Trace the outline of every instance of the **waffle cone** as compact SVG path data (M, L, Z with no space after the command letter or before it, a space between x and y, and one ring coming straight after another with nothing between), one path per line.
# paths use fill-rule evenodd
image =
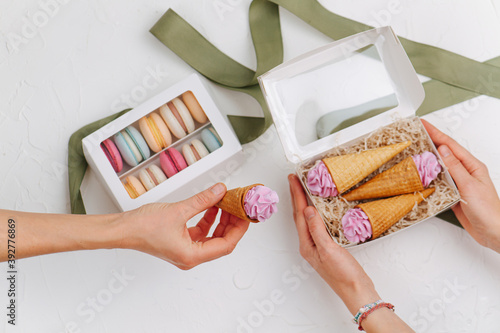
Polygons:
M342 196L349 201L370 199L377 198L381 198L422 191L424 190L417 167L412 157L410 156L391 168L376 176L369 181L357 188Z
M244 209L244 200L246 195L249 190L256 186L263 185L261 184L254 184L245 187L241 187L233 189L227 191L225 195L220 202L218 202L215 206L241 219L256 223L259 222L258 220L250 219L247 215Z
M386 146L364 151L360 153L337 156L323 159L323 161L328 169L340 195L351 188L391 159L411 144L411 141L408 141L400 143Z
M407 194L385 199L377 200L357 205L356 208L360 208L365 212L369 219L372 227L372 240L378 237L412 210L416 203L417 205L434 192L434 188L429 188L414 194Z

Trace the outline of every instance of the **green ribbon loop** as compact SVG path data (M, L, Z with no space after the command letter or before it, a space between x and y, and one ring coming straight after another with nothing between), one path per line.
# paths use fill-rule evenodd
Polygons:
M220 51L174 11L169 9L153 27L150 31L157 38L192 67L200 73L216 83L232 87L244 87L250 84L254 80L255 72L235 61Z
M236 91L245 93L257 100L261 107L264 115L264 117L254 117L236 116L228 115L228 118L236 133L239 140L242 144L250 142L256 139L266 131L273 123L271 115L266 101L258 84L242 88L225 87L227 88Z
M258 85L257 77L282 63L283 59L283 47L278 6L266 0L255 0L250 4L249 17L251 34L255 49L257 61L257 67L256 72L237 62L219 50L170 8L149 31L164 44L196 70L214 82L226 88L248 94L257 100L263 110L264 118L250 117L227 116L241 143L251 142L265 132L273 122L264 97Z

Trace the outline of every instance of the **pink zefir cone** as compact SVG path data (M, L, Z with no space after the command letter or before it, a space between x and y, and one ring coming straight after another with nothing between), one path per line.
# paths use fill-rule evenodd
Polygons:
M321 161L307 172L307 186L311 194L325 198L328 197L333 197L338 195L338 191L329 171L323 161Z
M328 157L324 158L308 172L308 187L313 195L325 197L338 195L347 191L365 178L406 148L411 145L411 141L406 141L395 144L384 146L355 153ZM324 166L328 172L328 177L324 170Z
M369 239L375 239L385 232L413 209L417 203L417 205L434 192L434 188L429 188L419 192L401 195L389 198L362 203L347 211L342 220L343 233L348 240L353 243L363 242Z
M343 232L348 241L352 243L358 243L366 241L372 237L372 229L371 224L367 215L362 209L358 208L354 208L349 210L342 218L342 222Z
M273 214L277 212L277 203L279 202L279 198L276 192L265 186L255 186L247 192L244 201L244 207L246 215L251 219L258 220L263 222L269 219Z
M436 178L442 169L435 155L429 151L422 154L408 157L391 168L377 175L364 184L343 195L343 198L349 201L357 201L369 199L380 198L422 191Z
M279 198L276 192L261 184L255 184L247 186L228 190L223 198L216 206L217 207L237 217L254 223L264 221L270 218L273 214L277 212L277 203L279 202Z
M436 156L432 153L427 151L420 155L416 155L412 156L412 158L417 167L421 181L424 187L428 187L431 182L436 179L438 174L442 171L442 168L438 161Z

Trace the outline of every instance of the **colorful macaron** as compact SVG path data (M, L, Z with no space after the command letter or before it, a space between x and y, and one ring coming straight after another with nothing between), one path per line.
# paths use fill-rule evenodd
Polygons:
M169 178L187 167L187 164L180 152L174 148L170 148L160 154L160 161L161 167L164 172Z
M114 141L120 152L122 157L126 163L133 167L137 166L140 162L149 158L150 156L150 151L146 142L138 130L131 126L128 126L123 130L118 133L114 135Z
M182 94L182 99L193 117L198 123L203 124L208 120L207 116L206 115L198 101L194 95L190 90Z
M132 199L134 199L147 192L146 191L146 190L139 180L134 176L127 176L124 183L123 184L127 192Z
M182 100L178 98L174 98L173 100L164 105L160 107L160 113L163 119L174 136L179 139L185 137L189 133L193 132L195 128L195 124L193 119L189 111L186 106Z
M182 152L185 159L188 165L192 165L193 164L197 161L210 154L209 153L209 152L205 146L200 140L196 139L195 139L190 142L190 144L185 144L182 148Z
M100 146L113 168L115 172L119 173L122 169L123 167L123 163L122 158L116 146L111 139L107 139L102 142Z
M142 183L148 192L150 190L164 181L168 179L167 178L163 172L158 166L154 164L150 166L142 169L139 174L139 178Z
M212 132L217 139L220 144L222 145L223 142L219 135L213 127L210 127L208 128L210 132Z
M212 152L216 150L222 146L222 141L213 128L209 128L211 129L203 129L201 132L201 138L204 144L210 152Z
M142 134L147 143L153 152L158 152L167 147L172 143L172 138L169 130L162 118L155 111L139 120L139 127Z

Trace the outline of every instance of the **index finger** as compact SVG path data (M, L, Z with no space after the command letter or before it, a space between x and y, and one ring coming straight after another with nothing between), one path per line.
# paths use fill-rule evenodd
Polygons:
M426 129L435 145L438 146L445 145L449 147L453 153L460 161L471 175L481 171L483 164L467 150L450 137L425 120L421 119L422 123Z
M213 237L203 242L195 243L197 247L195 254L196 260L200 262L205 262L213 260L229 254L232 252L245 233L248 229L250 222L228 215L230 220L225 226L223 235L219 237Z
M249 226L249 222L245 220L239 218L223 210L221 210L221 214L220 218L219 223L213 233L213 237L221 237L226 233L226 229L229 225L229 228L232 224L247 223Z
M218 213L218 207L210 207L205 213L202 219L194 226L187 229L190 235L191 239L197 241L207 236L213 224Z

